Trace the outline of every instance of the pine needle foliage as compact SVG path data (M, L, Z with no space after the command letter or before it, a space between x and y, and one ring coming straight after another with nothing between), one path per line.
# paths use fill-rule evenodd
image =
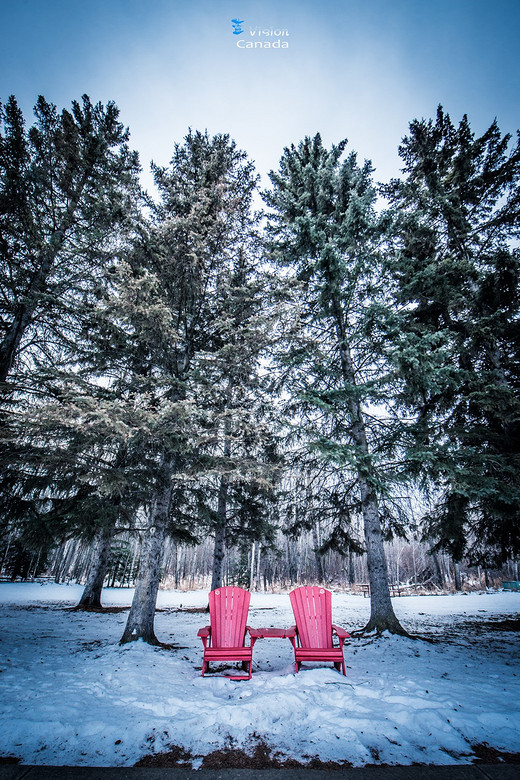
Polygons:
M466 553L473 562L491 566L520 553L520 335L519 304L520 254L517 246L520 233L520 143L501 133L495 120L480 137L473 132L465 115L456 126L440 106L434 120L414 120L400 148L404 176L383 188L395 211L394 250L389 256L389 267L396 281L396 310L400 313L394 324L395 363L405 382L400 398L401 408L408 410L415 419L407 455L410 471L436 490L438 500L426 518L427 534L437 548L448 550L458 561Z

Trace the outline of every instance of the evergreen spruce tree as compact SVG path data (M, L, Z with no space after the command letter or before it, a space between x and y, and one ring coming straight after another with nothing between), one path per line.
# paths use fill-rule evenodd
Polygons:
M223 564L226 548L235 544L250 546L253 541L272 544L273 528L270 520L274 498L274 481L280 465L277 447L273 411L271 407L267 376L261 372L260 358L265 354L270 339L273 314L266 302L264 287L268 284L265 273L260 266L261 253L257 237L253 232L249 237L245 236L239 252L222 271L215 302L214 336L200 353L194 367L197 378L197 405L204 410L207 421L207 446L201 441L209 475L206 480L202 474L201 489L210 532L214 535L214 547L211 590L223 585Z
M36 122L28 131L14 96L0 110L0 414L1 426L0 459L1 474L0 523L5 534L17 533L21 545L39 545L40 560L57 540L70 534L91 535L97 521L106 514L101 502L80 520L88 499L91 510L98 490L97 478L85 478L86 466L105 450L79 427L73 433L70 425L86 402L85 383L81 378L81 346L88 331L90 313L106 284L106 277L122 242L135 222L139 194L137 154L128 148L128 133L118 120L119 111L113 103L94 105L86 95L80 103L74 100L71 111L59 111L41 96L35 107ZM100 389L92 387L89 398L99 400ZM71 400L73 384L77 386L78 405Z
M111 524L99 527L92 542L92 563L88 572L84 589L76 608L78 610L94 610L102 608L102 592L108 566L112 541L114 537L115 526Z
M57 371L36 373L33 381L40 382L40 399L19 399L15 413L4 428L4 434L8 433L7 457L3 457L0 481L0 527L5 535L17 535L20 546L37 551L43 561L49 548L70 538L80 538L86 542L109 537L122 528L128 529L135 513L142 502L142 495L137 488L141 466L135 459L136 448L130 432L135 429L136 418L123 417L121 399L115 406L108 388L87 379L77 367L69 374L63 371L59 380ZM100 606L101 589L104 576L103 562L93 557L93 568L97 568L99 587L90 587L88 606Z
M502 135L495 121L480 137L474 134L465 115L456 127L440 106L435 120L414 120L400 148L405 176L384 188L396 212L394 252L390 256L390 267L395 279L397 316L392 323L395 360L405 384L399 401L413 418L407 455L410 471L435 488L436 505L427 517L428 536L457 560L467 553L475 564L500 563L520 553L520 343L519 304L520 254L517 245L520 232L520 143L513 144L510 135Z
M4 384L25 353L48 363L54 347L73 344L77 334L74 324L83 305L95 298L100 276L112 261L118 230L128 220L138 187L138 156L128 148L129 133L118 120L119 111L113 102L93 104L85 94L81 103L74 100L71 111L59 111L40 96L34 109L37 122L27 131L15 97L11 97L0 111L0 334L0 389L11 390Z
M248 245L255 223L250 203L257 182L253 167L226 134L210 138L207 133L189 131L183 145L176 144L169 168L152 167L161 200L154 208L150 229L136 248L128 268L122 293L120 313L120 339L135 344L133 354L139 357L131 371L141 402L148 411L152 435L147 432L145 446L151 479L148 500L148 527L144 534L136 589L122 642L140 639L156 644L153 623L164 541L172 529L178 504L177 495L214 465L208 461L209 450L208 438L216 440L240 411L217 414L217 421L208 421L207 383L216 359L225 364L232 326L223 324L222 292L238 262L241 250ZM221 372L218 378L220 388L225 392L226 383ZM214 432L209 436L207 427L212 425Z
M279 170L270 174L273 187L266 195L266 202L273 210L270 219L270 255L283 269L290 312L284 334L286 347L283 359L286 375L286 387L295 401L295 412L312 448L324 459L342 466L347 474L355 473L356 510L362 514L371 590L371 617L364 631L405 633L394 613L390 597L378 498L388 490L389 472L383 468L386 453L382 446L385 421L372 413L373 407L385 400L385 367L377 360L367 312L383 294L378 276L378 227L374 211L375 191L372 183L370 162L360 167L352 151L342 162L346 141L326 150L319 135L284 150Z

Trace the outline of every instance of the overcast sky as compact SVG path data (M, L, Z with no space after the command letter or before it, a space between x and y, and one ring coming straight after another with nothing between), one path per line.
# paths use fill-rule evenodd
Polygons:
M245 0L12 0L0 0L0 100L15 93L28 120L39 93L62 108L86 92L95 101L115 100L121 111L121 120L131 129L131 145L138 150L146 172L151 159L160 164L169 162L174 141L181 141L189 128L229 133L256 162L260 174L277 166L283 147L319 131L328 145L346 137L360 157L373 160L376 180L384 181L399 171L397 148L412 118L433 117L440 102L456 122L466 112L475 131L482 132L496 116L502 131L514 132L520 125L519 93L520 77L520 0L314 0L280 0L276 2ZM239 48L236 43L259 39L250 34L257 27L287 31L288 48ZM243 20L242 33L234 35L231 19ZM277 38L261 36L264 43Z

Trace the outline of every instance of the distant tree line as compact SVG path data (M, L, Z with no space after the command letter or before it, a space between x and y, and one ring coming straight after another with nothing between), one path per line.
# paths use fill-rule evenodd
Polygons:
M143 193L139 183L140 164L114 103L95 104L86 96L61 112L40 96L29 129L13 96L0 109L0 562L8 576L36 575L51 567L57 579L73 572L86 583L79 608L100 608L103 584L135 583L135 593L122 640L155 642L155 603L161 577L180 585L190 579L216 589L226 580L263 588L309 580L350 585L361 576L370 585L371 615L364 631L406 633L393 612L390 586L401 579L444 587L463 561L490 585L496 568L507 564L518 577L520 484L519 182L520 144L493 124L477 138L465 116L456 126L440 106L433 120L414 120L400 146L402 177L376 187L370 162L360 164L345 140L326 149L319 134L287 147L263 197L264 211L254 208L260 181L249 158L228 136L190 130L165 168L152 164L156 193ZM399 540L421 558L421 571L401 577Z
M318 584L347 592L368 594L368 573L366 555L352 553L342 554L330 549L322 554L317 546L323 537L319 527L293 536L279 529L272 545L252 541L251 546L227 546L222 562L222 585L237 585L256 591L275 591L291 589L302 584ZM500 588L504 580L519 580L518 560L496 567L471 566L467 560L454 561L448 553L432 553L430 545L411 532L406 539L398 537L384 543L391 595L430 594ZM97 549L87 541L76 538L68 539L52 549L43 570L37 555L26 552L21 555L13 531L12 544L7 543L2 552L2 570L5 580L13 578L38 582L85 583L97 553ZM210 589L214 571L214 540L209 536L196 546L167 538L163 552L161 570L161 586L181 590ZM121 532L112 540L102 586L133 588L138 575L140 547L140 536L133 532Z

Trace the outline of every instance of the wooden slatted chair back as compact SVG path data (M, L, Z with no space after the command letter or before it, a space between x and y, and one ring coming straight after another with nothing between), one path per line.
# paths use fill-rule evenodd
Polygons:
M209 602L212 644L212 648L225 647L244 647L247 618L251 594L239 587L228 586L219 588L209 593Z
M302 648L329 648L333 647L332 636L332 615L331 592L323 588L315 586L305 586L296 589L290 593L290 599Z

